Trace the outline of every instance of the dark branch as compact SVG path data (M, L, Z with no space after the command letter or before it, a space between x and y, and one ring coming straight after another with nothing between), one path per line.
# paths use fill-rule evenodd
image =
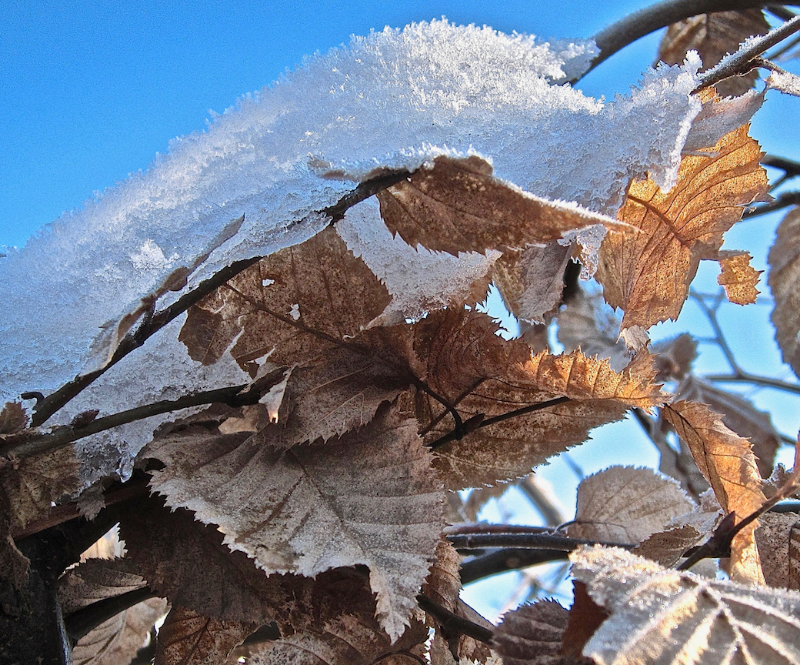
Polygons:
M667 0L627 16L596 34L594 39L600 51L587 73L611 56L644 36L675 23L700 14L763 7L768 3L751 0ZM788 1L787 5L796 5L800 3Z
M515 570L553 561L563 561L568 559L568 553L561 550L515 548L505 548L477 556L462 563L460 570L461 582L465 585L481 579L512 570Z
M147 586L95 602L65 617L66 632L75 643L104 622L139 603L156 596Z
M484 643L491 643L493 636L492 631L452 612L441 606L424 594L419 594L417 598L420 608L436 620L441 626L444 632L451 634L463 634L473 638Z
M458 550L480 550L490 548L548 549L567 552L572 551L583 545L602 545L630 549L635 546L630 544L591 541L567 537L550 533L478 533L474 534L456 534L446 536L447 540Z
M800 192L786 192L781 194L772 201L768 203L746 209L743 214L743 219L750 219L759 216L771 213L784 208L800 204Z

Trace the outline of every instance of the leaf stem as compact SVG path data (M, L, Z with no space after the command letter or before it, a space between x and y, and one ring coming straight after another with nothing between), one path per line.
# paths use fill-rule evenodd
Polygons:
M466 635L487 644L491 643L493 638L493 631L477 624L446 609L424 594L419 594L417 598L420 608L435 619L441 626L444 631L450 633Z
M74 642L76 642L103 623L120 613L144 601L157 596L149 587L145 586L111 597L102 599L66 616L64 620L67 633Z

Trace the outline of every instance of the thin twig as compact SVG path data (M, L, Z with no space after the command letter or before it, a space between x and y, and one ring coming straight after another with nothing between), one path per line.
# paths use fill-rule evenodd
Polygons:
M755 66L762 66L752 61L770 48L800 30L800 16L797 16L772 30L762 37L753 40L747 48L739 51L731 57L727 58L701 76L699 85L695 88L694 93L704 88L709 87L727 78L746 73Z
M750 374L746 372L742 372L739 374L720 374L706 375L703 378L709 381L716 382L748 383L790 392L796 394L800 394L800 385L786 382L766 377Z
M800 192L794 191L781 193L771 202L756 206L752 206L745 209L742 219L750 219L767 214L792 206L800 204Z
M568 552L560 550L517 548L504 548L476 556L463 562L459 572L461 580L464 585L501 573L555 561L565 561L568 557Z
M461 634L466 635L484 643L491 643L493 636L493 632L489 629L475 623L446 609L424 594L418 594L417 600L421 609L422 609L439 623L444 631L450 634Z
M503 548L542 549L566 551L572 551L583 545L601 545L631 549L635 545L620 543L611 543L585 540L547 533L477 533L473 534L458 534L446 536L447 540L458 550L481 550L489 548Z
M592 62L590 68L580 78L611 56L642 37L672 24L700 14L762 7L766 3L752 0L667 0L636 12L625 17L596 34L593 38L599 49L599 53ZM800 4L796 2L788 2L789 6Z
M65 617L64 621L67 633L75 643L101 624L120 613L144 601L157 596L152 590L145 586L141 588L132 590L113 597L106 598L91 604Z
M108 362L98 370L77 376L37 403L33 411L32 426L36 427L42 424L123 358L136 349L142 346L150 337L217 288L260 260L261 257L253 257L227 266L167 307L148 316L122 339ZM349 208L383 190L407 178L411 174L406 170L392 172L361 183L353 190L345 195L334 204L316 212L330 218L330 223L334 224L342 219L345 213ZM292 224L295 226L301 222L297 221Z

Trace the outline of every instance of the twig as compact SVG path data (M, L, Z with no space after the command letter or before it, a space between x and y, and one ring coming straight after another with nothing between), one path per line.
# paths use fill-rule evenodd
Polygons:
M191 407L216 403L223 403L233 407L257 403L263 393L280 380L284 371L280 368L255 384L244 384L195 393L173 400L165 400L137 407L96 419L84 426L63 426L54 428L52 432L38 435L31 435L29 431L24 431L16 435L7 437L0 449L0 456L29 457L51 451L73 442L97 433L125 424L157 415Z
M95 602L69 615L64 619L66 630L71 639L76 642L86 635L92 630L109 619L141 602L157 596L152 590L146 586L141 588L132 590L118 595Z
M772 30L762 37L756 39L746 48L727 58L701 76L699 84L693 92L697 92L703 88L712 86L721 81L732 76L744 74L755 66L762 66L753 60L776 44L800 30L800 16L797 16Z
M553 561L565 561L568 557L568 552L561 550L514 548L505 548L471 558L461 564L460 575L462 583L465 585L478 580L511 570L515 570Z
M424 594L419 594L417 598L420 608L435 619L441 626L444 631L450 634L461 634L466 635L484 643L491 643L493 636L492 631L452 612L443 607Z
M126 335L120 342L109 361L100 369L76 377L37 403L33 410L32 427L40 426L59 410L118 362L134 350L140 347L154 334L217 288L260 260L261 257L254 257L231 264L200 284L193 290L185 294L174 303L162 310L156 311ZM330 223L334 224L342 219L345 213L349 208L383 190L403 180L411 174L406 170L392 172L361 183L353 190L344 196L336 203L317 212L330 218ZM292 224L295 226L301 222L297 221Z
M709 306L706 301L706 297L694 291L690 293L706 316L715 334L715 342L719 347L731 367L733 374L739 376L743 373L737 362L732 350L728 344L718 320L717 315L720 306L724 301L724 297L721 291L712 297L713 305Z
M599 49L599 53L593 61L589 69L580 78L611 56L642 37L679 21L701 14L716 12L747 9L764 6L764 2L749 0L667 0L629 15L602 30L593 37ZM789 2L789 6L799 4L795 2Z
M800 204L800 192L793 191L783 193L779 195L771 202L757 206L753 206L745 209L742 219L751 219L755 217L771 213L784 208Z
M750 374L746 372L741 372L738 374L720 374L703 376L703 378L709 381L718 382L732 382L749 383L771 388L777 389L796 394L800 394L800 385L786 382L766 377Z
M555 534L541 533L477 533L473 534L459 534L446 536L447 540L458 550L480 550L490 548L509 548L558 550L567 552L572 551L583 545L601 545L631 549L635 545L620 543L611 543L572 538Z

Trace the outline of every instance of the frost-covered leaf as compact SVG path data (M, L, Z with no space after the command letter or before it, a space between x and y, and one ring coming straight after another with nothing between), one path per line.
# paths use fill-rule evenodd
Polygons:
M370 581L378 600L377 615L393 639L399 636L415 605L415 597L428 571L443 523L444 492L431 466L431 457L417 435L417 423L398 414L396 409L385 410L369 424L328 442L296 446L287 450L275 450L243 435L223 435L186 430L150 444L145 455L161 460L167 468L154 472L150 487L166 496L169 506L191 508L202 522L217 524L226 535L225 542L233 549L244 551L265 571L313 576L332 568L364 564L370 568Z
M415 665L421 661L419 653L413 657L405 654L416 651L415 647L427 640L427 629L420 623L415 621L398 640L391 640L371 614L362 612L344 615L320 625L274 640L255 645L248 650L247 662L256 665L284 665L290 663L297 665L374 665Z
M522 606L503 615L503 619L494 632L493 647L502 658L504 665L579 665L588 661L570 656L562 655L562 641L569 619L569 612L554 600L542 600L532 604Z
M223 663L230 652L259 626L253 624L224 621L203 616L185 607L173 606L159 630L154 665L204 665L208 663Z
M496 335L497 325L484 315L465 312L442 312L431 316L418 324L414 350L421 364L428 369L420 373L434 392L457 407L463 421L487 419L561 397L568 397L571 401L482 427L455 441L436 443L440 438L452 434L452 419L443 405L426 392L418 391L415 410L427 443L436 447L435 464L448 488L478 487L523 476L548 457L585 440L590 428L620 418L628 405L650 406L661 402L665 397L652 381L653 371L646 359L623 373L614 373L606 362L588 358L577 352L562 356L553 356L544 352L532 358L525 342L504 340Z
M715 496L726 513L735 512L737 521L741 521L763 505L765 498L761 488L762 482L749 441L737 435L721 422L721 417L703 404L686 401L680 401L663 407L663 416L690 448L696 464L714 491ZM741 530L734 538L731 547L731 577L735 580L763 581L757 550L753 538L754 524Z
M26 410L20 402L7 402L0 411L0 435L11 434L18 432L26 427L28 422L28 418Z
M575 520L570 524L568 533L572 537L588 540L637 544L663 528L671 518L694 509L694 504L675 481L646 468L613 466L582 479L578 488Z
M720 264L722 271L718 278L718 284L724 287L728 300L736 304L743 305L755 303L759 292L756 286L763 271L757 271L750 265L751 255L747 252L720 252Z
M670 567L676 564L687 550L697 545L706 538L706 534L701 533L694 527L690 525L684 525L675 527L651 535L632 550L636 554L656 562L665 567Z
M700 111L693 121L683 149L684 153L688 154L715 145L721 137L750 121L752 117L762 106L766 92L766 88L760 92L751 90L738 97L721 99L712 89L705 88L698 93L698 97L704 102Z
M722 414L722 423L740 436L749 440L761 477L767 478L772 472L776 454L780 446L780 436L772 424L769 413L756 409L753 403L737 394L726 391L696 376L690 376L680 384L676 392L676 398L706 404L712 411Z
M432 166L419 169L405 180L377 194L381 207L381 216L392 233L397 233L412 247L421 245L431 250L446 252L457 256L459 252L484 252L490 249L504 250L522 249L529 244L539 244L559 239L565 232L599 224L618 226L617 221L578 206L540 198L495 178L491 164L477 156L459 159L442 156L434 159Z
M761 9L748 9L736 11L726 11L698 15L673 24L668 29L659 47L658 59L668 64L682 63L689 49L698 52L703 61L704 69L709 69L718 63L724 56L737 50L740 43L745 41L750 36L765 34L771 29ZM715 86L721 96L735 96L744 94L753 86L758 77L757 70L744 76L728 79Z
M764 577L767 584L776 587L800 590L800 518L795 514L778 514L767 512L759 518L759 526L755 532L755 537L761 558Z
M741 218L744 206L756 200L766 200L768 185L766 173L759 163L762 154L756 141L748 137L746 125L725 136L707 154L687 156L682 159L677 186L664 192L651 180L634 181L630 186L626 203L619 213L620 219L640 230L636 235L610 234L602 244L598 276L604 288L604 296L608 303L625 310L621 326L624 330L636 326L647 328L661 321L676 319L688 294L688 285L694 277L700 260L704 258L716 258L725 232Z
M545 315L553 311L559 304L564 285L563 280L564 271L572 253L571 245L563 245L554 241L542 246L529 246L522 251L505 253L494 265L492 273L494 282L499 289L508 308L518 319L536 323L544 323Z
M579 290L568 301L557 317L558 328L557 337L559 342L563 344L566 352L570 352L579 349L589 357L607 358L613 370L620 371L629 363L630 359L624 341L619 340L619 319L604 301L600 293L587 294L584 290Z
M800 331L800 208L794 208L785 217L778 227L776 240L770 250L768 260L770 268L768 280L774 301L771 320L776 330L776 339L781 350L783 360L791 366L796 375L800 376L800 343L797 336Z
M390 301L385 288L362 261L351 253L333 228L328 228L303 244L283 250L259 262L235 277L188 311L189 315L181 331L180 338L193 358L207 364L215 363L230 347L230 353L243 368L257 359L268 356L271 363L289 365L322 355L334 348L336 342L356 334L383 310Z
M574 576L585 583L592 599L612 613L586 645L583 653L600 665L611 663L622 665L645 663L669 665L688 662L706 665L731 662L771 665L797 663L800 659L800 644L796 638L800 629L800 593L738 584L734 582L703 578L690 573L665 569L655 563L616 548L584 547L571 554Z

